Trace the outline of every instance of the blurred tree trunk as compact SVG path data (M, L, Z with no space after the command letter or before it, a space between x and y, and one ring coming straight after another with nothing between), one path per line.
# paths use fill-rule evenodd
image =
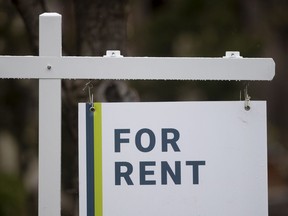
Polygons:
M107 49L116 49L120 50L126 56L126 48L127 36L126 38L128 0L111 0L107 1L103 0L74 0L75 4L76 21L78 30L77 33L77 47L80 54L89 55L104 55Z
M38 25L39 27L39 16L40 14L45 12L46 8L45 4L43 0L27 0L23 1L19 0L11 0L13 4L14 4L21 16L23 20L28 33L32 49L34 53L34 54L38 54L39 36Z
M69 23L75 21L76 35L76 41L74 41L76 49L74 52L78 55L96 56L95 55L101 56L105 54L106 50L120 50L122 54L126 55L127 34L126 36L128 9L128 0L73 0L75 1L62 2L64 8L66 8L68 3L74 4L74 20L69 20ZM78 198L78 144L77 106L78 102L87 102L88 94L82 91L88 80L78 80L74 81L66 80L62 82L62 179L62 215L73 215L77 214ZM23 19L29 35L34 54L38 54L38 35L39 15L45 11L46 5L50 2L42 0L27 0L23 1L17 0L11 0L18 10ZM92 81L94 86L93 91L95 101L139 101L138 94L123 81L115 81L107 80L105 81ZM63 53L67 53L64 48Z

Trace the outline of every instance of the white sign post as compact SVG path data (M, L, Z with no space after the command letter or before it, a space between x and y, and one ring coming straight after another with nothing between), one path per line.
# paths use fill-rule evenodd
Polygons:
M60 194L61 140L61 79L136 79L175 80L272 80L275 73L275 62L270 58L243 58L233 52L228 54L222 58L158 58L136 57L123 57L114 55L103 57L61 57L61 15L54 13L45 13L40 16L40 37L39 52L40 56L0 56L0 78L18 78L39 79L39 216L60 216Z
M38 211L40 216L55 216L60 215L61 203L61 79L56 79L51 78L47 79L39 79L39 183L38 181L39 188L38 195L39 204ZM56 57L60 58L62 54L61 25L61 15L53 13L49 14L44 14L40 16L39 37L39 55L47 57ZM46 69L48 71L52 70L51 66L48 62Z

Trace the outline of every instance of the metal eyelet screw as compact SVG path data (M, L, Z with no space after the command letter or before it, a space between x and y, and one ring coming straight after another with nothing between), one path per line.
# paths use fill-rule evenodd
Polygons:
M90 106L90 111L93 112L95 112L96 109L92 106L91 108Z
M246 111L248 111L252 108L248 105L246 105L245 108Z

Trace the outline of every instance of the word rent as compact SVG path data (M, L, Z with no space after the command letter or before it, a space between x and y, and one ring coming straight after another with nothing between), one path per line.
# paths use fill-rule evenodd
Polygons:
M155 174L155 170L156 166L159 166L161 170L161 176L160 185L168 185L168 178L170 178L174 184L179 185L181 184L181 172L191 172L191 184L199 184L199 175L201 166L205 166L206 162L204 160L198 161L193 160L183 161L176 161L172 164L167 161L163 161L157 162L153 160L149 160L147 161L141 161L137 164L133 164L128 161L115 161L115 185L122 185L125 183L128 185L140 184L138 185L156 185L157 183L153 177ZM161 128L161 140L159 143L154 132L148 128L139 129L136 133L131 136L131 130L126 128L127 129L114 129L114 153L121 154L123 149L134 147L140 152L144 154L148 154L154 150L156 145L161 145L161 152L164 154L170 151L176 152L181 152L179 145L180 134L178 130L174 128ZM138 166L139 174L139 180L131 178L135 166Z

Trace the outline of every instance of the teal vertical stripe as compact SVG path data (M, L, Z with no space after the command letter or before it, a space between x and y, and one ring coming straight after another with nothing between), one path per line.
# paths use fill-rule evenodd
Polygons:
M94 216L94 120L94 116L93 112L90 111L91 104L86 104L86 155L87 163L86 161L87 167L86 165L87 173L87 216Z

